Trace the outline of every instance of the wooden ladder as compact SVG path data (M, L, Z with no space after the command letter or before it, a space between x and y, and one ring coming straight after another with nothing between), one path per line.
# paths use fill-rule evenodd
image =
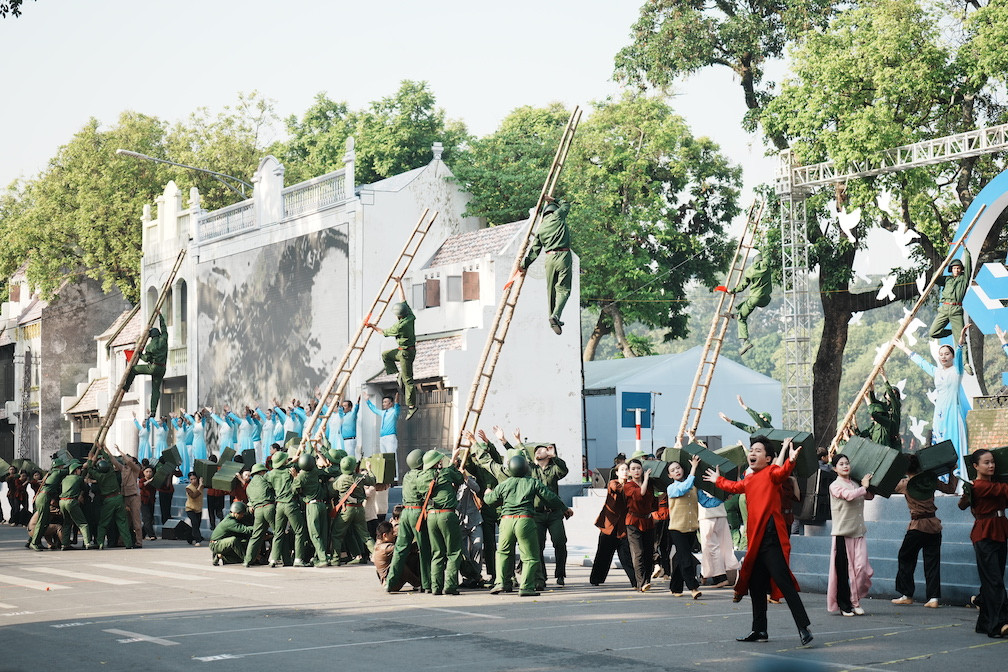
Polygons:
M492 380L493 374L503 346L526 275L517 273L534 239L534 232L542 217L542 209L548 197L552 197L568 155L582 112L580 107L575 106L567 123L533 213L525 225L523 242L518 249L512 269L511 279L505 286L494 316L466 404L466 412L457 438L456 449L466 447L463 465L468 457L469 442L464 438L466 431L475 433Z
M688 436L690 441L695 437L717 363L731 319L730 315L735 303L735 295L729 291L741 281L749 254L754 246L755 237L759 227L764 205L763 200L758 200L753 203L748 211L746 225L738 244L724 284L725 291L721 292L719 300L701 356L681 422L677 434L676 447L681 447L683 438Z
M312 436L303 437L296 454L306 449L310 441L313 449L319 446L324 438L329 419L338 407L341 399L349 384L351 376L361 358L373 332L365 326L368 322L378 323L396 295L398 283L402 280L414 259L421 245L439 213L426 208L421 214L412 232L385 279L366 317L361 322L354 337L348 344L335 371L321 395L306 426L313 429L319 423ZM327 412L322 412L323 406L327 406Z
M168 293L185 257L187 251L184 247L179 252L174 265L162 288L145 327L139 335L115 394L102 421L94 442L95 447L104 446L107 434L114 420L126 391L126 382L133 367L138 361L149 339L149 331L154 325L159 315Z

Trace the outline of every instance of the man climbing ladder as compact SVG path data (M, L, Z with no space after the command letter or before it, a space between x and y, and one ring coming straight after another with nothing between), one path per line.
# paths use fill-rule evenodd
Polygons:
M416 412L416 392L413 374L413 364L416 354L415 317L407 303L401 280L397 278L396 281L401 301L392 307L393 313L399 320L391 327L383 330L374 324L367 322L366 326L387 336L397 338L397 348L382 352L382 359L387 374L399 374L399 379L404 388L405 401L408 408L406 419L410 419Z
M571 292L572 280L572 255L570 247L570 234L566 221L571 205L563 200L559 203L551 196L546 196L542 220L529 250L518 271L524 273L544 249L546 254L546 279L550 314L549 323L555 334L561 334L563 323L560 317Z
M152 327L149 331L149 340L147 346L139 357L148 364L135 364L130 371L126 381L124 389L129 390L135 377L139 374L151 376L152 388L150 403L150 411L152 415L156 414L161 394L162 382L166 372L168 349L168 338L166 322L163 315L158 313L160 329Z

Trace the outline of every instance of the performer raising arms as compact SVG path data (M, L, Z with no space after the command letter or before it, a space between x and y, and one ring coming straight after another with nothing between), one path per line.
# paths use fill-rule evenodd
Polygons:
M810 622L798 592L798 585L787 564L786 558L790 550L789 538L781 507L780 491L781 483L789 477L794 467L796 457L801 448L793 446L790 439L785 440L781 450L789 449L789 459L781 466L770 464L775 455L768 439L760 435L752 436L748 459L751 472L741 481L730 481L721 476L718 469L707 470L703 479L732 494L746 494L748 510L747 530L749 550L745 556L735 589L735 602L740 601L748 589L752 603L752 631L747 635L736 639L743 642L768 642L767 619L767 596L773 581L782 592L797 626L802 646L809 645L814 638L808 629Z

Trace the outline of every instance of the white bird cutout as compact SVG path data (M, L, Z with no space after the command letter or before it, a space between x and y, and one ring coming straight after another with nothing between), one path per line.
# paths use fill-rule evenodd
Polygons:
M863 310L858 312L854 312L849 320L848 324L852 326L860 323L861 319L863 315Z
M927 283L925 276L922 274L915 280L919 295L920 294L923 294Z
M923 419L919 420L913 416L909 416L909 428L911 432L919 441L924 442L924 429L929 422Z
M918 340L915 334L916 331L927 326L927 324L915 316L908 325L906 330L904 332L904 336L907 340L910 347L915 346ZM904 319L910 316L911 312L910 310L904 307Z
M928 392L927 391L926 395L929 401L934 405L936 404L938 395L936 390L932 390Z
M906 398L906 394L904 390L908 379L903 379L898 382L893 387L899 391L901 400Z
M851 231L860 223L862 210L858 208L849 213L844 210L837 212L837 218L839 227L845 234L850 242L854 243L856 239Z
M910 247L914 239L921 236L915 231L904 228L901 228L900 230L892 232L901 254L904 259L909 259L910 253Z
M882 359L888 349L889 343L884 343L876 347L876 352L875 357L873 361L873 365L877 365Z
M883 277L882 284L877 295L877 300L889 299L890 300L895 300L895 295L893 289L896 283L896 277L891 275Z

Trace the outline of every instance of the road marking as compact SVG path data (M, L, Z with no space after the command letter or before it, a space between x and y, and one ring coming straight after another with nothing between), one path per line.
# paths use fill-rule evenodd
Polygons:
M472 636L472 633L450 633L444 634L373 641L352 642L318 646L255 652L246 652L235 654L221 654L193 659L205 662L224 659L241 658L264 655L286 654L310 651L325 650L361 646L373 646L377 645L454 638Z
M173 579L177 580L192 581L208 580L210 577L189 575L144 568L127 566L107 563L96 563L91 566L115 571L130 572Z
M19 587L29 588L42 591L64 589L68 589L69 586L39 582L3 574L0 574L0 582Z
M472 617L492 619L504 619L504 616L477 613L444 608L430 607L425 607L421 606L416 608L421 609L463 615Z
M244 628L214 631L205 631L193 633L176 634L171 636L174 638L228 634L239 632L245 632L271 630L291 628L310 627L336 625L351 623L360 623L361 619L346 619L348 620L328 621L313 621L309 623L286 624L262 627Z
M264 572L245 569L230 568L226 566L222 567L214 567L211 565L206 565L191 563L186 563L171 561L155 561L155 564L177 567L188 569L194 569L206 572L211 571L220 574L222 579L228 576L247 576L259 578L264 578L268 576L268 572ZM267 586L271 588L277 586Z
M94 621L87 621L85 622L72 622L68 623L54 624L50 625L50 627L55 628L61 628L76 627L94 624Z
M22 566L22 570L56 575L70 578L109 584L114 585L134 585L140 583L137 581L87 573L49 567L34 567Z
M155 643L164 646L170 646L177 645L180 643L164 639L145 635L128 631L116 629L105 629L104 632L111 634L125 636L127 640L118 640L122 643L143 642Z
M0 608L15 609L17 608L17 606L4 603L0 603Z

